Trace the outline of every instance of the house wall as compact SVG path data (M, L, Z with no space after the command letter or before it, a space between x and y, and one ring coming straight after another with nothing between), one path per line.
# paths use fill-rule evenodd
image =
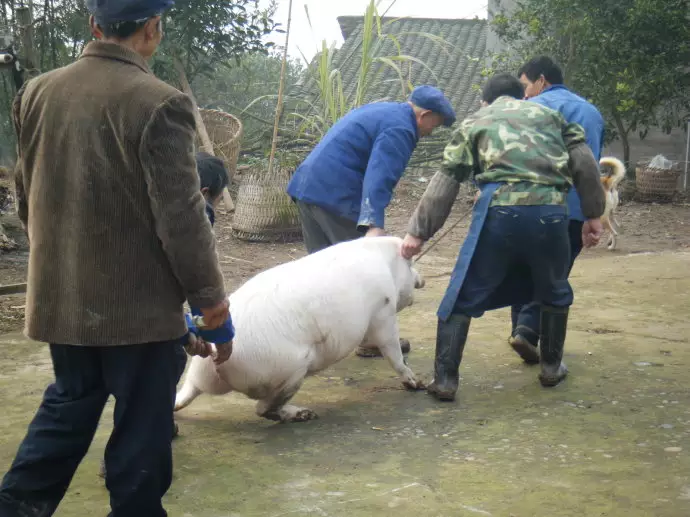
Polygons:
M515 0L489 0L487 7L487 18L489 22L489 29L487 35L487 55L489 55L505 51L506 46L500 42L499 38L493 30L491 30L491 22L496 14L500 14L504 9L508 14L514 9L517 3Z

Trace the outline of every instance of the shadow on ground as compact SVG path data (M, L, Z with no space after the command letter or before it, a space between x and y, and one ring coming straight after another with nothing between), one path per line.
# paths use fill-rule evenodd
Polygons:
M565 384L551 391L539 388L536 369L523 366L507 347L508 312L496 312L474 322L462 369L461 395L456 403L439 405L423 393L405 393L384 361L350 358L306 383L294 400L317 411L321 418L313 423L282 425L263 421L254 415L253 403L240 395L200 398L177 415L182 435L175 443L175 479L166 501L171 516L212 517L275 517L287 515L334 517L384 516L437 517L475 516L528 517L573 516L678 517L690 515L690 420L688 380L690 326L688 322L690 254L663 254L599 257L580 261L572 275L576 293L565 357L572 374ZM6 470L51 374L46 347L28 343L16 334L0 337L0 470ZM109 408L94 443L57 515L75 517L106 515L108 496L97 474L112 414ZM433 355L436 307L447 278L431 278L414 307L401 314L403 335L412 339L414 348L409 360L414 370L429 378ZM424 257L422 269L430 278L451 268L442 258Z

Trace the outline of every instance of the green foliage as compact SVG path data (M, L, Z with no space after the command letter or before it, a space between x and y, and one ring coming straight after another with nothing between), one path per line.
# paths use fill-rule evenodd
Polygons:
M275 30L278 25L272 20L276 8L274 0L266 9L260 7L258 0L189 0L185 2L178 2L166 17L164 27L165 35L159 52L153 62L154 72L160 77L174 80L177 76L172 65L172 58L179 58L190 81L199 75L212 74L219 66L236 66L243 55L256 52L265 54L274 44L264 42L264 38Z
M178 85L178 78L173 65L173 57L180 60L190 81L196 78L218 74L221 69L231 75L245 57L251 54L266 54L273 44L263 41L278 26L273 20L275 2L262 9L257 0L187 0L177 2L176 7L166 14L163 25L164 37L161 47L152 62L153 71L161 78ZM89 14L83 0L38 0L33 2L24 0L0 0L0 30L5 28L17 38L16 6L31 5L33 17L33 43L35 60L31 68L44 72L69 64L78 58L87 42L92 39L88 23ZM0 162L7 163L14 159L14 131L11 123L10 108L15 90L9 71L4 69L0 86Z
M495 55L492 69L485 71L506 70L514 73L522 62L538 54L551 55L563 66L567 84L598 107L607 121L609 138L622 138L626 160L629 160L628 134L637 131L643 138L650 127L658 127L669 133L673 127L681 127L690 107L690 26L687 0L522 0L514 12L495 17L493 25L501 40L510 46L511 54Z
M271 132L276 106L276 93L278 89L281 64L281 57L275 51L267 54L259 53L248 54L241 58L238 65L231 67L219 66L209 73L197 76L191 85L201 107L223 110L240 117L244 126L243 148L251 150L270 144ZM291 88L300 78L303 68L298 60L289 59L286 68L286 89ZM259 101L255 100L257 95L261 96Z

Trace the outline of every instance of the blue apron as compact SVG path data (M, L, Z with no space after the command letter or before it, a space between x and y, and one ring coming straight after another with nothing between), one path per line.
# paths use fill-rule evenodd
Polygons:
M503 183L488 183L479 186L481 193L473 208L472 219L467 235L461 247L459 255L451 276L449 284L437 312L438 319L446 322L453 312L454 307L462 287L473 256L475 252L483 226L487 217L493 194ZM517 266L509 272L504 281L492 296L486 310L491 310L509 306L519 303L529 303L533 297L533 286L529 269Z

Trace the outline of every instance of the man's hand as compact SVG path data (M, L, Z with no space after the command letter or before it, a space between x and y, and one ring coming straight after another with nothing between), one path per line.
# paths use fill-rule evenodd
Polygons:
M227 342L216 345L216 352L213 358L214 364L217 366L227 361L230 357L232 353L233 347L233 341Z
M582 229L582 239L584 247L589 248L597 245L598 244L603 232L603 226L599 217L594 219L590 219L585 222Z
M477 190L473 199L473 204L477 204L476 203L478 200L481 193L481 191L479 190Z
M229 302L227 298L224 298L222 302L213 307L200 309L204 320L205 328L212 330L216 329L223 325L229 316Z
M385 230L381 228L374 227L370 227L370 228L366 233L365 237L376 237L385 236L386 234Z
M411 259L412 257L420 253L424 242L423 240L410 234L406 234L403 240L401 251L402 256L407 259Z
M184 347L187 354L191 356L198 356L204 358L208 357L213 353L213 349L212 345L206 342L201 338L191 333L189 334L188 343Z

